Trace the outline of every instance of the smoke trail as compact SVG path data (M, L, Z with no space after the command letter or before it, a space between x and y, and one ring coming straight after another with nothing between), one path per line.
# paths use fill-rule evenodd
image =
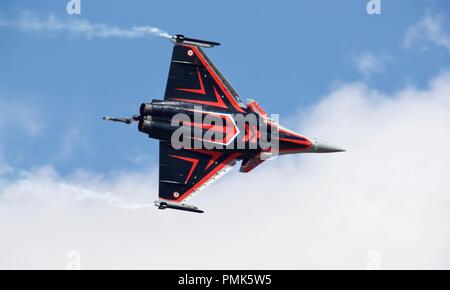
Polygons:
M122 28L99 23L92 23L85 19L70 18L66 20L62 20L51 14L45 19L41 19L33 12L27 11L22 13L18 20L10 20L0 19L0 27L9 27L17 29L24 32L32 32L55 33L69 34L71 36L83 37L87 39L101 38L102 39L110 38L133 39L151 36L170 38L170 34L159 28L151 26L133 26L130 28Z
M75 199L81 201L89 200L94 201L99 201L104 203L110 206L124 209L128 209L133 210L140 209L152 206L152 203L136 203L128 202L116 196L115 196L108 192L101 193L90 189L84 188L80 188L79 186L75 186L68 184L61 184L62 191L68 193Z
M142 203L142 196L138 198L135 194L133 199L129 194L130 190L136 192L132 182L127 179L109 180L105 183L101 182L87 183L75 180L70 181L62 179L52 167L45 166L32 172L23 171L19 173L18 179L11 179L4 174L0 176L0 205L5 202L30 203L36 204L45 199L52 200L59 206L67 202L76 202L90 204L97 204L131 210L136 210L150 207L154 203L149 203L146 197ZM140 180L143 176L139 175L131 178ZM147 184L145 188L152 188L152 185ZM93 177L88 180L97 178Z

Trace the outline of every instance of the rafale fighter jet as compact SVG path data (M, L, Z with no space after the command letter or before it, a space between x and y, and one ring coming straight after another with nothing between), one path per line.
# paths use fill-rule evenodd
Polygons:
M269 158L282 154L339 152L344 150L319 140L309 138L284 128L273 118L266 113L256 101L248 99L246 105L241 102L237 93L204 52L202 48L209 48L220 45L219 43L189 38L176 34L171 39L174 44L168 79L164 99L141 104L139 114L129 118L104 117L105 120L130 124L134 121L138 122L138 130L152 138L159 140L159 198L154 204L160 209L168 208L202 213L203 211L194 206L184 203L190 198L230 170L237 162L241 161L240 172L248 172Z

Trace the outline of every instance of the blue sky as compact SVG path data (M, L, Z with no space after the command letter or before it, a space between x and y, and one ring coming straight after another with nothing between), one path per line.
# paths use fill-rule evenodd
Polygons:
M221 42L222 46L207 51L244 99L248 97L257 99L268 112L281 114L281 120L290 116L300 107L307 108L315 104L337 84L361 80L383 92L389 93L410 84L420 88L426 85L427 81L450 64L447 49L437 46L421 47L421 45L404 48L405 34L409 27L420 20L427 11L448 16L450 3L444 0L426 1L382 1L382 14L369 16L366 12L366 1L230 1L226 3L217 1L97 1L82 0L82 15L66 15L65 1L7 1L0 2L0 18L4 20L17 20L24 11L30 11L42 20L53 14L62 21L80 19L125 28L135 25L151 25L166 31ZM3 114L11 118L26 118L37 124L37 132L30 133L12 121L3 127L1 147L5 161L13 168L22 169L49 164L66 173L79 168L103 172L144 167L157 161L157 142L151 141L131 127L101 121L102 115L129 116L136 113L140 103L163 96L171 52L171 43L159 37L148 37L137 39L87 39L62 33L25 32L9 27L0 27L0 95L4 104L14 104L15 111ZM358 70L357 59L365 54L377 59L379 67L364 73Z

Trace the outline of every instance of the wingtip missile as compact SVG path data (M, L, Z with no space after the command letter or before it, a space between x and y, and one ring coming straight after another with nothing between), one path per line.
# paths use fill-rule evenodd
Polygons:
M199 209L196 207L191 205L183 204L176 204L171 202L159 201L155 201L155 206L157 206L159 210L160 209L173 209L185 211L200 213L204 213L204 211Z
M176 44L182 44L193 45L197 46L210 48L215 46L219 46L221 44L217 42L203 40L185 37L184 35L180 34L176 34L171 37L171 41L175 43Z

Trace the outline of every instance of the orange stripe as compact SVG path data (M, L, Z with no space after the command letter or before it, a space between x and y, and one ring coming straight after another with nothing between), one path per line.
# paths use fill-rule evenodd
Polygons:
M210 66L209 64L200 52L197 47L193 46L194 47L190 47L196 54L202 63L207 69L208 71L213 77L215 81L219 86L225 94L227 98L236 110L240 112L245 112L239 105L236 100L231 94L214 71Z

